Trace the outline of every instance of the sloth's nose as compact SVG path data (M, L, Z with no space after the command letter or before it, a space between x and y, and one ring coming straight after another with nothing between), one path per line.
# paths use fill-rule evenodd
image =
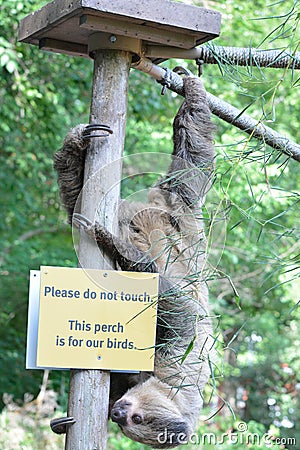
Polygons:
M118 425L125 426L127 423L127 413L126 409L122 406L114 406L111 411L111 417L112 421L117 423Z

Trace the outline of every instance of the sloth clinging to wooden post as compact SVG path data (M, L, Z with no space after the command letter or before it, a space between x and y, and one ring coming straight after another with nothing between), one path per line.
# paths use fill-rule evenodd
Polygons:
M119 268L126 271L160 272L157 330L155 353L154 372L134 374L111 373L110 418L119 425L124 434L132 439L155 448L170 448L187 442L196 427L203 402L202 391L210 376L213 343L212 330L208 309L208 294L203 272L206 245L201 214L201 209L213 175L214 156L213 139L214 126L211 122L205 89L200 79L193 76L183 78L185 99L174 120L173 127L174 148L170 167L166 176L150 189L148 204L122 202L119 209L119 233L116 237L98 223L93 223L79 214L74 214L73 223L84 228L89 235L96 240L98 246L115 259ZM55 162L62 201L72 222L75 204L83 186L84 159L89 140L86 136L87 125L78 125L67 134L62 149L55 154Z

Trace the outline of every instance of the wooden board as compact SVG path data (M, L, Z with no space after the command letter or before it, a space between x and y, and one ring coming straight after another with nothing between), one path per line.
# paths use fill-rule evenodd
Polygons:
M52 42L48 49L57 52L85 56L87 52L89 36L96 31L102 31L132 37L153 43L189 49L218 36L220 32L221 16L219 12L167 0L132 0L128 1L120 0L73 0L54 0L26 17L20 22L19 41L37 45L43 48L47 47L47 42Z

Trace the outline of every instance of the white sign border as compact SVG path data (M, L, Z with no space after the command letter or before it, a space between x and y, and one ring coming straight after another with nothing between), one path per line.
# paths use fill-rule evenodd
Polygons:
M63 368L44 366L37 366L37 357L38 335L39 321L40 299L41 270L30 270L29 293L28 313L27 328L26 358L26 369L33 370L65 370L69 371L69 368ZM134 370L111 370L111 372L118 373L130 373L135 374L141 372Z

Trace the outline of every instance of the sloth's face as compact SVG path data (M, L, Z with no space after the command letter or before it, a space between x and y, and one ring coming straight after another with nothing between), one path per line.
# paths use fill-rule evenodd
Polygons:
M123 433L128 437L134 440L150 446L153 448L172 448L187 442L189 431L188 425L182 416L173 400L161 389L152 390L153 386L150 380L131 389L119 400L114 405L111 411L111 419L119 425Z
M167 266L171 265L173 261L177 261L181 252L182 238L177 221L170 213L163 208L140 204L132 205L124 202L122 206L120 228L120 236L123 240L128 241L155 261L161 270L166 270Z
M157 247L165 245L169 238L179 233L175 220L170 213L155 207L147 207L135 213L132 217L129 224L129 232L130 240L138 246L142 246L144 251L148 251Z

